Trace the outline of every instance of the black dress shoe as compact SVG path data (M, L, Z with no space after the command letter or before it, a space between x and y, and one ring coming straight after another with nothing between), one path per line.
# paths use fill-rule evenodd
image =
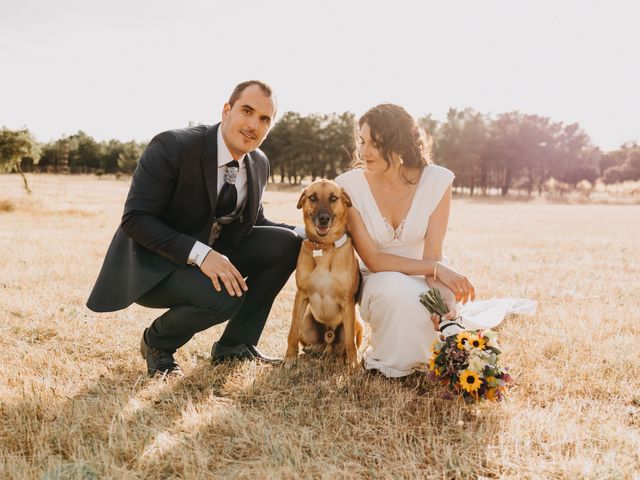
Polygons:
M151 347L146 343L145 339L146 329L142 337L140 347L140 352L143 358L146 360L148 373L151 376L161 375L164 376L183 376L180 366L176 363L172 352Z
M238 361L253 360L272 364L281 362L283 360L276 358L267 356L258 351L254 346L250 345L240 344L233 346L228 346L215 342L212 348L211 355L213 364L218 364L227 361L240 360Z
M259 351L255 346L251 345L245 345L248 350L254 355L255 359L259 361L264 363L275 364L279 364L283 362L283 358L269 356Z
M211 356L212 364L218 364L223 362L236 360L238 361L251 360L255 360L254 356L248 348L244 344L240 344L233 346L229 346L223 345L218 342L215 342L212 347Z

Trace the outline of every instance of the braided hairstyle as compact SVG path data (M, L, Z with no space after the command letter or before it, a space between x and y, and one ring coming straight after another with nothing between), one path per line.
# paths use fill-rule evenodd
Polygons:
M358 121L360 129L366 122L370 129L372 139L390 169L392 162L391 154L395 153L401 157L403 166L409 169L421 169L431 163L431 154L430 143L425 132L419 126L410 114L403 107L393 104L381 104L369 109ZM359 152L356 150L354 166L360 166L364 164ZM406 176L403 170L403 177L407 182L412 183Z

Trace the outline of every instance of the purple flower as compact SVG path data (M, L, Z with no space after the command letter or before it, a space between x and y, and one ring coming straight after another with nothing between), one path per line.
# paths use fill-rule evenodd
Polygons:
M446 391L445 391L441 393L440 398L444 400L452 400L453 398L453 397L450 392Z

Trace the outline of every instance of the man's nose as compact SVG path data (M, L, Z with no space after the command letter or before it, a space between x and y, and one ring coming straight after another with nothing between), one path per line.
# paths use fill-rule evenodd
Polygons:
M253 131L257 130L258 126L258 119L253 116L248 120L248 125Z

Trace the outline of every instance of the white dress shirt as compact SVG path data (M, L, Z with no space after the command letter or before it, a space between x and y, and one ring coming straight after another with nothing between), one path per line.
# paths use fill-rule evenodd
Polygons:
M225 167L227 163L234 160L223 139L221 125L217 131L217 158L218 162L217 191L219 194L225 182ZM246 154L237 160L239 164L239 171L236 178L237 199L236 210L242 206L247 196L247 187ZM206 256L213 248L197 240L188 256L188 264L200 267ZM296 226L295 232L300 236L304 235L304 230Z

